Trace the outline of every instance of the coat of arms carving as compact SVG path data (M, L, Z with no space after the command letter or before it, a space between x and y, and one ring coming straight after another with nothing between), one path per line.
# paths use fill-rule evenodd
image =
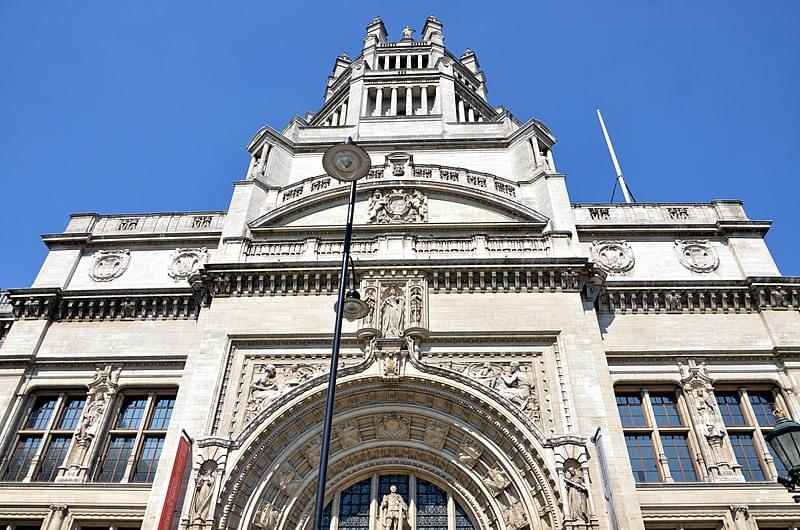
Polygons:
M704 273L713 271L717 269L719 265L719 258L716 252L708 240L676 240L675 245L675 249L681 264L686 268L694 272Z
M207 261L208 257L207 247L201 248L178 248L173 252L168 270L168 275L175 280L184 280L198 271L201 266Z
M594 241L590 252L593 260L602 268L613 273L623 273L632 269L635 263L633 251L630 246L626 241L607 241Z
M127 270L130 260L130 250L126 249L122 250L110 250L112 251L100 250L93 255L94 262L90 268L89 275L92 280L99 282L110 281L119 277Z
M407 192L402 189L395 189L389 193L379 190L375 190L370 198L368 209L368 218L370 223L384 224L426 222L428 218L428 210L427 197L420 191Z

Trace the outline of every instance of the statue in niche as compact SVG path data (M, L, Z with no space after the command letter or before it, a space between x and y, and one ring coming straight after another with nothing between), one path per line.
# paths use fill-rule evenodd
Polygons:
M258 528L265 530L274 530L277 526L283 509L278 510L269 502L266 500L254 517L253 524Z
M498 378L496 387L500 394L524 411L529 407L532 394L531 389L532 386L528 374L522 371L518 361L512 361L509 366L504 367L503 372Z
M483 483L490 491L493 496L498 496L510 483L510 481L502 470L496 467L488 469L487 475L483 479Z
M503 507L502 514L503 519L507 527L511 529L518 530L525 528L529 526L527 515L524 508L519 500L512 496L509 496L509 507Z
M408 519L408 507L401 495L397 493L397 487L393 485L390 488L390 493L383 496L380 507L379 521L385 530L402 530L404 522Z
M410 326L418 326L422 324L422 319L423 299L421 289L416 288L411 291L409 303L410 317Z
M712 436L720 436L722 432L717 419L716 408L716 404L715 400L710 393L702 389L696 389L695 407L697 411L698 416L705 427L705 434L707 437Z
M363 322L365 327L371 327L373 324L375 316L375 307L376 303L375 296L375 289L371 288L366 290L366 296L364 302L369 308L367 313L364 317Z
M213 491L216 478L217 463L213 460L208 459L202 463L195 481L195 491L190 512L190 520L193 522L197 520L205 521L207 519L213 496Z
M100 421L108 405L105 392L99 392L88 399L89 402L84 411L83 415L79 424L76 436L77 440L91 439L96 435L100 425Z
M570 465L564 467L564 480L567 490L567 497L572 515L574 519L579 519L585 522L589 523L588 489L585 483L583 471L578 462L573 460Z
M263 367L263 372L255 376L250 386L250 395L245 410L245 421L249 422L277 396L278 392L278 386L276 382L276 369L273 364L269 364Z
M404 328L405 310L405 299L404 294L401 288L395 286L388 289L384 293L384 297L381 306L381 330L384 337L400 337Z

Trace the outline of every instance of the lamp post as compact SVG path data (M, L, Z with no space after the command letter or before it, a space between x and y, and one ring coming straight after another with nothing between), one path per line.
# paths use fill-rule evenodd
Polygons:
M779 476L777 480L782 485L790 492L795 493L799 491L800 483L800 424L785 417L779 417L772 431L765 436L766 440L770 445L777 458L781 461L788 473L788 476ZM800 495L793 495L795 503L800 502Z
M371 160L367 152L353 142L351 137L344 142L327 149L323 156L322 165L327 173L341 182L350 182L348 209L343 245L343 253L338 284L338 299L334 307L336 313L324 419L318 479L314 512L314 530L321 530L330 442L331 434L338 362L343 317L351 321L364 317L369 308L361 299L351 280L350 288L346 293L348 273L348 266L351 261L350 250L357 181L369 172L371 165Z

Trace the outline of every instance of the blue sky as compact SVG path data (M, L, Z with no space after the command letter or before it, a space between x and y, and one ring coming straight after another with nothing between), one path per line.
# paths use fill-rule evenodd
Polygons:
M342 51L358 56L366 22L380 14L394 39L407 22L419 30L427 14L435 14L445 23L445 44L458 55L467 47L475 50L486 73L491 104L506 106L523 121L535 116L545 122L558 137L555 154L559 170L566 173L573 202L608 201L613 185L613 171L593 109L602 108L623 168L637 199L643 202L703 202L718 198L742 198L751 218L775 220L767 240L783 274L799 275L797 168L800 164L800 30L800 3L795 0L754 2L724 0L460 2L214 2L194 1L80 2L7 0L0 4L0 249L0 288L29 286L47 253L38 235L63 230L70 213L92 211L103 213L226 209L234 181L243 177L248 161L245 144L263 123L279 129L294 115L318 108L335 57Z

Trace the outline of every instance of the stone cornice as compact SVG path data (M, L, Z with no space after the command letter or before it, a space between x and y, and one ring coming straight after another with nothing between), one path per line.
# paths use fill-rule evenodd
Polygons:
M154 289L93 290L89 291L63 291L58 288L9 289L9 297L16 320L29 320L48 319L56 321L108 321L131 320L180 320L195 319L199 312L199 304L190 288Z
M595 235L603 238L618 237L625 237L630 239L632 235L639 235L683 233L701 235L706 237L713 236L752 235L763 237L771 227L771 221L719 221L713 224L660 223L656 224L606 224L602 225L585 223L576 224L577 232L581 235L591 236Z
M730 312L745 313L767 310L800 310L800 277L749 277L743 280L682 281L620 282L609 283L604 286L597 301L597 310L612 313L726 313Z

